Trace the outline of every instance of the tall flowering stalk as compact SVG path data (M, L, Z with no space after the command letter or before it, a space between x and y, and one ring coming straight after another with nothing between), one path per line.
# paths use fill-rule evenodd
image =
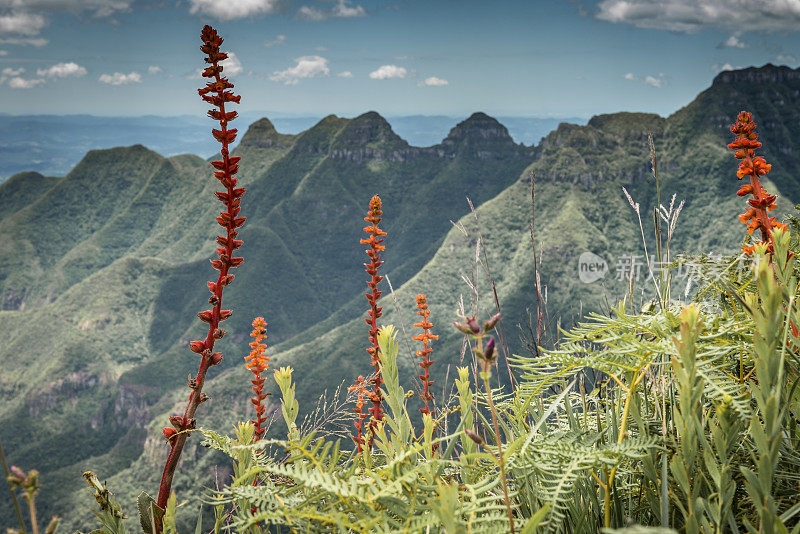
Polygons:
M755 150L763 145L757 140L756 125L750 112L742 111L737 118L737 122L729 128L735 136L735 140L729 144L728 148L735 151L735 157L740 160L737 177L741 179L749 176L749 182L742 185L736 195L741 196L753 195L748 201L749 207L747 211L739 216L740 221L748 225L748 234L752 234L757 230L761 230L761 242L767 244L769 253L773 253L773 241L772 234L774 229L780 228L785 230L787 225L777 222L776 217L770 217L768 213L776 208L776 196L768 194L758 178L767 174L772 167L760 156L755 156ZM746 254L752 254L755 247L746 245L742 247Z
M363 421L368 417L368 413L363 410L365 403L365 398L370 395L367 388L368 382L361 374L354 385L348 387L348 392L356 392L356 407L353 411L357 414L357 420L355 424L357 434L353 439L357 446L358 452L362 452L364 443L363 434Z
M429 347L429 342L433 340L438 340L438 336L429 332L434 325L428 320L430 315L425 294L417 294L416 301L418 310L417 314L421 317L420 321L414 324L414 327L419 327L423 329L423 333L413 337L413 340L421 341L423 348L415 353L423 359L419 364L422 369L422 374L418 375L422 383L423 387L422 399L424 403L424 407L419 409L422 414L432 414L428 404L433 401L433 396L430 391L430 387L433 385L434 381L430 380L429 367L435 362L429 359L433 349Z
M170 443L170 451L162 474L157 503L164 510L170 494L173 476L190 430L196 427L195 413L199 405L208 398L202 391L207 371L211 366L219 364L223 358L221 353L213 352L215 341L226 334L219 327L220 322L231 316L231 310L222 309L222 290L233 281L234 277L229 270L242 264L243 258L233 256L234 250L242 246L242 241L237 239L237 229L245 223L245 217L239 217L241 197L246 190L236 187L238 181L233 175L237 173L240 157L229 157L229 145L236 139L237 129L228 129L228 123L238 115L235 111L225 111L226 102L239 103L241 98L229 90L235 86L221 75L223 68L219 63L229 56L219 50L223 40L212 27L206 25L202 31L201 37L203 44L200 50L206 54L205 62L209 64L203 71L202 76L211 80L198 91L203 100L216 107L207 114L220 124L220 129L212 129L212 134L221 144L221 160L212 162L212 166L217 170L214 174L226 191L214 193L224 205L224 209L216 220L224 230L224 235L216 238L219 246L216 250L219 259L211 261L212 266L220 272L216 282L207 282L211 295L209 299L212 309L198 313L198 317L210 326L205 339L189 342L190 349L201 356L201 360L196 377L189 380L190 394L184 415L170 417L173 428L164 428L163 433Z
M267 419L263 402L267 395L263 391L263 386L266 379L260 375L267 370L270 358L265 355L267 345L261 342L266 338L266 323L264 317L256 317L252 323L253 329L250 335L254 340L250 343L251 351L249 355L245 357L246 367L253 373L254 377L251 381L253 385L254 396L251 398L256 414L256 418L251 421L255 427L254 436L255 440L261 439L265 431L265 427L263 425Z
M382 382L378 343L378 330L377 321L382 315L382 308L376 305L382 293L377 287L384 277L377 274L378 269L382 263L380 253L386 249L382 244L386 233L378 227L382 214L382 204L379 195L374 195L370 202L370 208L367 215L364 219L369 225L362 230L370 235L367 239L360 239L360 243L370 245L366 252L371 261L364 264L366 273L371 277L367 282L370 292L364 293L370 305L368 316L365 320L369 326L369 340L372 345L366 349L370 355L372 363L375 369L372 379L373 390L370 398L372 405L369 411L373 418L371 425L373 429L383 417L381 389Z

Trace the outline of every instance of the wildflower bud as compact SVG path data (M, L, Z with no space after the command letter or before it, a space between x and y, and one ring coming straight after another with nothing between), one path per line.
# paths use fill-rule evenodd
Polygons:
M208 323L211 323L213 318L213 313L211 310L208 310L197 313L198 317L201 321Z
M471 330L467 324L458 322L453 323L456 329L467 335L472 334Z
M216 365L222 362L223 357L221 353L212 353L210 357L210 364L208 365Z
M162 435L169 441L171 441L176 435L177 437L177 432L175 428L164 427L162 430Z
M205 393L201 393L200 397L199 402L200 403L206 402L209 398Z
M40 487L38 480L39 473L36 469L29 471L23 485L26 491L30 492L35 491Z
M58 515L56 515L52 517L52 518L45 531L45 534L54 534L60 521L60 519Z
M478 434L471 430L465 428L465 432L468 437L474 442L479 445L481 445L485 442L483 440Z
M495 338L491 336L485 348L484 352L483 357L486 361L491 362L496 357L495 352Z
M205 345L203 341L193 341L189 343L189 345L190 349L194 352L200 354L205 350Z
M192 418L193 419L190 419L186 425L186 428L189 429L195 429L196 427L196 419Z
M472 334L479 334L481 330L479 325L475 317L472 317L467 319L467 324L470 329Z
M216 329L215 329L213 333L213 337L216 339L221 339L226 333L226 332L218 328Z
M494 329L500 318L502 314L497 313L484 323L483 329L484 333L488 333L490 331Z
M206 348L201 355L207 358L211 356L211 352L210 349Z
M220 310L220 320L224 320L228 318L232 315L232 311L230 310Z
M12 466L10 469L11 475L7 479L8 483L12 485L20 485L23 483L27 476L23 470L17 466Z
M169 419L170 423L172 424L175 429L180 430L184 427L184 422L183 417L179 416L170 416Z
M208 281L207 284L208 288L211 293L216 293L217 285L216 283Z

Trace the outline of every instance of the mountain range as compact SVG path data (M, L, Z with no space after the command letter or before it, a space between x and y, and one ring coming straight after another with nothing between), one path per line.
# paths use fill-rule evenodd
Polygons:
M447 397L457 365L471 362L462 349L462 336L450 326L462 305L467 315L477 307L482 318L496 311L490 273L503 317L504 354L528 350L524 334L537 301L530 220L533 212L535 248L552 327L615 303L625 290L620 259L643 255L639 222L622 188L637 202L648 233L658 192L652 176L648 133L653 135L658 160L662 203L685 201L672 243L674 251L735 253L745 233L735 217L742 209L727 129L742 108L753 112L771 171L767 187L779 195L779 212L786 214L800 197L800 70L768 66L723 72L691 103L668 117L625 112L592 117L586 125L562 123L534 147L516 143L499 121L480 112L457 124L441 142L424 148L410 145L376 112L345 119L330 115L300 134L280 134L266 117L251 124L234 153L242 158L239 176L247 192L242 203L247 222L241 233L244 262L223 300L235 313L225 325L230 334L218 344L225 357L206 387L211 400L198 411L199 424L227 432L233 422L250 418L248 377L243 365L253 316L266 317L272 367L292 365L302 412L312 412L323 393L368 372L364 255L362 221L372 194L383 198L386 247L383 270L395 291L384 285L382 324L396 324L409 340L413 332L415 294L426 292L438 341L434 347L437 404ZM192 154L164 157L140 145L89 152L64 178L21 172L0 185L0 309L7 338L0 348L0 432L11 463L42 472L42 516L60 512L70 529L91 527L90 500L79 475L88 468L96 471L131 513L139 490L155 493L167 448L159 433L168 415L182 410L187 372L194 372L198 361L185 344L201 335L203 325L194 317L207 300L205 281L210 279L217 206L209 162ZM174 488L181 500L226 479L226 466L190 438ZM580 280L577 260L586 251L608 262L607 277L590 284ZM414 357L410 350L402 364L407 389L413 389ZM2 500L0 518L11 518L10 504Z
M18 115L0 114L0 182L17 172L34 171L44 174L60 176L67 173L81 160L88 150L140 144L163 155L169 156L187 153L209 156L218 150L216 141L206 133L208 120L200 116L181 115L177 116L106 117L86 115ZM410 115L386 117L394 131L412 144L419 146L431 146L440 142L458 118L447 116ZM544 117L499 117L517 142L533 145L563 121L583 124L586 120L578 118L561 119ZM240 115L240 121L248 124L268 115L277 129L283 132L299 133L318 123L321 117L303 116L246 111Z

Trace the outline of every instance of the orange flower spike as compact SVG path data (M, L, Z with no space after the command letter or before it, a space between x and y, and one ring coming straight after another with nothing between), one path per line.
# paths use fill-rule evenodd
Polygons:
M372 380L373 390L369 398L373 404L369 411L373 418L370 424L374 430L377 426L377 422L383 419L381 388L382 381L378 351L378 329L377 320L382 316L382 308L376 305L382 293L377 287L384 277L376 273L383 262L380 253L385 250L383 237L388 234L378 227L382 217L382 204L380 196L376 195L371 198L367 215L363 220L370 224L362 229L370 235L366 238L361 238L360 243L370 247L365 251L371 262L364 264L365 270L369 277L366 283L370 291L365 294L369 304L368 316L365 320L369 327L369 339L371 346L366 349L370 355L372 363L375 369Z
M357 414L357 420L355 423L357 434L353 439L357 446L358 452L362 452L362 447L364 443L363 434L363 421L368 417L368 413L363 411L363 407L365 404L364 398L368 395L367 388L367 381L364 377L360 375L357 380L356 383L348 387L348 392L356 391L356 407L353 411Z
M739 216L739 220L748 225L747 234L752 234L757 230L761 229L761 241L768 244L768 250L772 253L772 231L777 228L786 229L786 224L778 223L774 217L769 217L768 213L776 208L775 196L769 194L760 182L759 177L770 173L771 167L762 156L755 156L755 149L762 147L756 133L756 125L753 121L751 112L741 111L737 118L737 122L729 129L736 137L734 141L727 146L734 151L734 156L740 161L737 172L738 179L749 177L749 184L743 184L737 193L738 196L753 195L748 201L749 207L747 211ZM743 246L744 254L752 254L754 247L750 246Z
M256 317L252 323L253 329L250 335L255 340L250 343L251 351L249 355L245 357L246 367L254 374L254 379L252 380L254 395L250 402L255 406L256 418L251 421L255 426L255 439L260 439L266 430L263 426L267 419L263 402L267 395L263 391L263 386L266 379L260 375L267 370L270 358L265 355L267 345L261 342L266 338L266 323L263 317Z
M432 413L429 407L429 403L433 401L433 396L430 391L430 387L433 385L434 381L430 379L429 368L434 362L429 357L433 350L429 346L429 342L433 340L438 340L438 336L429 332L433 325L428 319L430 315L430 311L428 308L426 296L423 294L417 294L416 301L418 310L417 313L422 319L412 326L423 328L423 333L412 337L413 340L422 341L423 349L415 353L424 360L419 363L423 373L418 375L423 385L423 396L424 407L419 409L422 414L428 414Z

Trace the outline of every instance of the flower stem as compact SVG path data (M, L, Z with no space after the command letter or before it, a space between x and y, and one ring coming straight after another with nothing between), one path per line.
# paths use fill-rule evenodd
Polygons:
M190 342L190 348L202 356L196 378L190 383L191 390L183 417L172 417L171 421L178 431L165 428L164 435L170 440L171 448L162 474L157 503L164 510L170 495L173 476L189 433L195 426L194 415L199 405L207 399L202 390L208 368L221 362L222 354L213 352L215 341L226 334L218 328L220 323L231 315L231 310L222 310L222 289L233 281L233 275L229 275L229 269L242 264L244 259L233 257L233 252L242 245L242 241L237 239L237 228L244 224L245 217L238 217L241 199L245 189L235 187L238 181L233 175L238 171L238 157L230 158L228 145L235 140L237 129L227 129L228 122L236 117L236 112L225 112L225 102L239 103L240 97L227 90L233 88L233 84L219 74L224 69L218 64L229 56L219 51L222 40L213 28L205 26L202 33L204 45L201 49L207 54L206 62L210 65L203 71L203 76L212 79L199 93L203 99L219 109L209 111L209 116L219 122L220 130L212 130L213 135L221 144L221 161L211 162L218 171L213 174L227 190L215 194L224 203L225 209L216 220L226 230L226 234L217 238L219 259L211 261L213 268L220 270L216 284L209 281L208 286L212 295L209 301L213 306L212 310L200 312L197 317L210 325L205 340ZM162 525L156 520L156 530L160 533Z
M28 501L30 518L31 522L32 530L33 534L38 534L38 527L36 514L35 499L33 495L26 495L26 500Z
M5 455L1 443L0 444L0 460L2 463L4 475L6 479L9 491L11 495L12 501L18 521L20 525L20 530L21 534L26 534L26 529L19 504L16 494L8 483L8 478L10 475Z
M508 492L507 481L502 445L502 441L500 437L499 427L496 408L493 402L492 389L489 380L490 374L488 368L481 373L486 389L488 403L492 417L493 425L497 443L498 451L498 461L501 472L502 483L504 495L504 500L509 521L510 533L514 534L514 521ZM482 341L479 337L477 341L479 351L482 352Z

